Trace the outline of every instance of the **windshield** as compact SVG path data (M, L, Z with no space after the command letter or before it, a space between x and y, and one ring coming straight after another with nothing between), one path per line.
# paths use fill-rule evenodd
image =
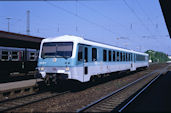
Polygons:
M72 56L73 42L47 42L49 43L44 43L42 47L42 51L41 56L42 58L53 57L58 57L58 58L60 57L67 58Z

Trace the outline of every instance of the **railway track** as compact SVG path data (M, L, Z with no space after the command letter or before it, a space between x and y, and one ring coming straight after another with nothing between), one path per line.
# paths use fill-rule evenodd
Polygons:
M52 98L66 93L71 92L67 90L69 89L66 90L61 93L57 92L59 93L55 92L57 93L46 92L39 94L41 93L37 94L33 94L25 96L12 99L9 99L4 101L0 101L0 112L15 110L15 108L21 108L25 109L25 107L27 107L26 105L29 105L34 103L38 104L35 102L39 102L37 103L41 104L41 101L44 100ZM145 76L149 75L149 76L153 74L158 73L160 72L159 68L158 70L152 72L152 73L145 75ZM78 110L78 112L90 111L92 110L89 109L81 111ZM73 112L80 108L81 108L81 106L79 107L74 110L73 111ZM37 109L39 109L40 111L41 107L40 109L37 105ZM48 103L48 102L47 100L47 104L50 104L52 103ZM41 105L43 106L46 104ZM55 104L57 104L56 101ZM24 111L26 112L28 110ZM100 101L99 103L101 103ZM30 108L26 108L28 109Z
M47 92L40 93L36 93L28 95L15 98L2 101L0 101L0 112L3 112L11 110L17 108L22 107L26 105L33 104L33 103L42 101L48 99L59 96L63 94L69 93L71 91L69 90L67 91L66 91L59 93L55 92L53 93L49 91Z
M155 74L156 74L158 75L154 77L148 84L145 88L151 84L163 73L167 72L167 70L168 66L166 67L161 70L156 70L136 80L126 85L115 91L114 91L108 95L107 95L100 99L78 110L77 109L77 113L82 112L109 112L114 111L114 107L115 108L119 105L125 100L119 97L122 97L119 95L123 95L125 93L127 94L128 91L134 92L132 91L136 88L136 84L141 83L139 82L144 82L143 80ZM117 112L121 112L128 104L134 100L135 99L131 99L130 101L117 111ZM128 94L129 96L133 95L133 93L132 94ZM138 94L139 94L143 91L141 90ZM133 98L135 98L139 95L135 95L137 96ZM143 89L144 91L144 88Z

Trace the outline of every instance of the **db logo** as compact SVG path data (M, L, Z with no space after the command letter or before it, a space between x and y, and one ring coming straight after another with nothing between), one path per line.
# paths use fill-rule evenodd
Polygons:
M55 58L54 57L53 62L56 62L57 59Z

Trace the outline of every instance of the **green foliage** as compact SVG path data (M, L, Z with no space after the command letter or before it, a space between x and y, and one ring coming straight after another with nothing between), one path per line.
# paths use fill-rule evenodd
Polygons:
M161 62L159 63L164 62L170 61L169 60L169 59L167 55L165 53L151 50L147 50L145 53L149 54L149 61L151 58L152 62Z

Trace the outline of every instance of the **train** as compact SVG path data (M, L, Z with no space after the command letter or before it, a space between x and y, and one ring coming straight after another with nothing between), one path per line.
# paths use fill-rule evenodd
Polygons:
M46 84L55 84L60 80L74 80L78 81L82 83L87 82L93 80L94 77L108 73L126 71L124 70L134 71L139 68L145 68L149 67L148 58L148 54L131 50L125 49L110 45L101 43L94 41L88 40L81 37L75 36L65 35L63 36L59 36L59 37L43 39L40 45L40 52L38 57L37 74L36 76L43 79L44 80Z
M10 75L16 73L22 73L26 74L30 72L31 71L35 71L35 69L37 66L37 61L39 50L35 49L24 48L8 47L0 46L0 75L1 73L0 78L0 80L3 81L9 80Z

